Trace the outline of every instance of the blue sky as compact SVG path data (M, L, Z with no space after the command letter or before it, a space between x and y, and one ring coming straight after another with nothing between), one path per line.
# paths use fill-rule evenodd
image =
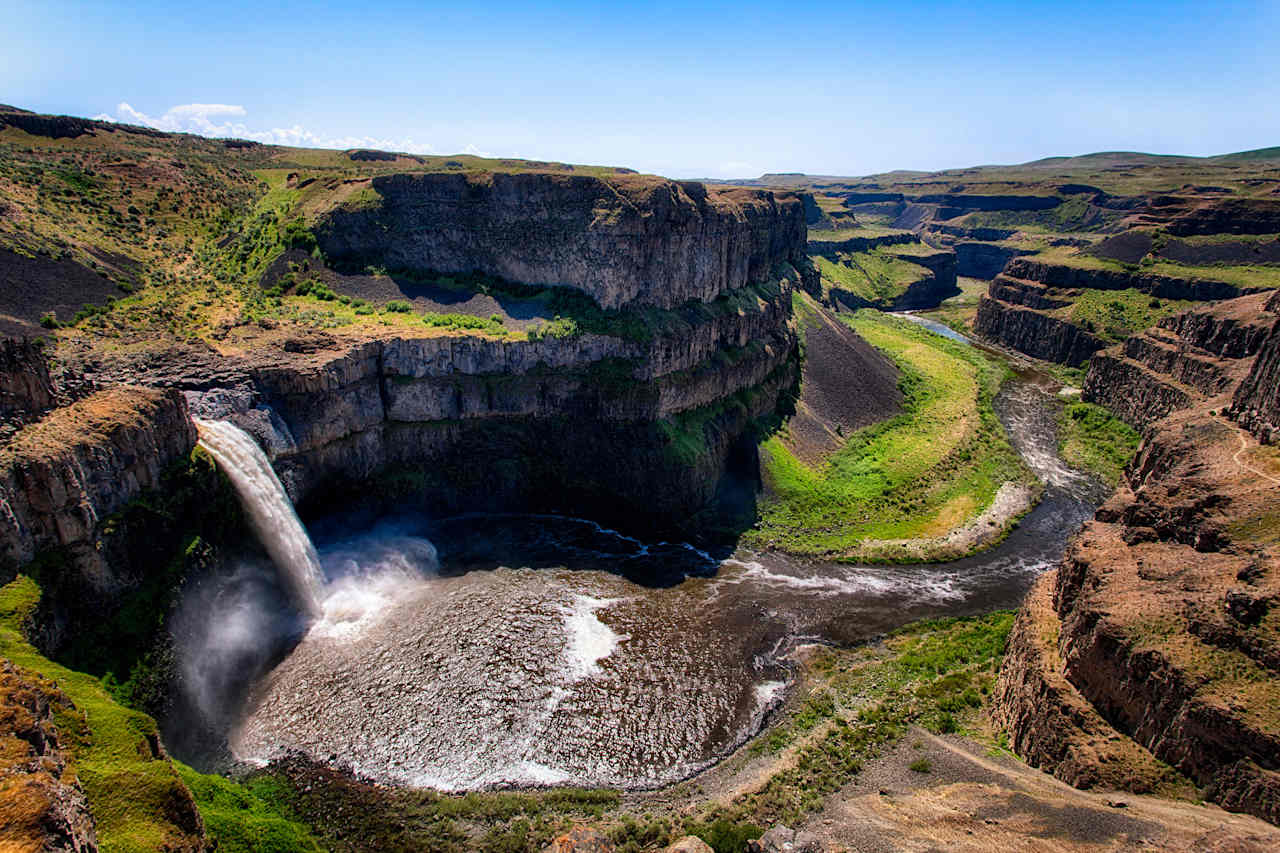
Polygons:
M1280 144L1280 0L1245 2L880 2L522 3L200 2L0 2L0 101L39 111L119 118L166 127L332 147L363 145L442 153L469 152L627 166L677 177L754 176L768 170L861 175L896 168L933 169L1117 149L1206 155Z

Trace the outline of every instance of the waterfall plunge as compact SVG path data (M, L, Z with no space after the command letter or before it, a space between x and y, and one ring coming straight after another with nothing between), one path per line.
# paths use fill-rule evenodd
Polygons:
M322 615L321 601L324 582L317 553L290 500L263 451L252 437L230 422L195 419L200 438L198 444L208 451L235 487L258 538L280 571L296 604L312 619Z

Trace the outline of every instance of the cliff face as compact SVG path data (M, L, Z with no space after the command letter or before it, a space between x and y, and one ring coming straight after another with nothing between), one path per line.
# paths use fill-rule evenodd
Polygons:
M414 472L411 498L434 510L531 509L583 512L640 527L672 528L710 505L727 468L732 447L743 437L751 420L771 412L797 377L796 338L788 323L791 289L785 286L750 310L708 318L678 335L662 336L644 344L598 335L514 342L473 337L396 337L356 342L287 340L243 361L222 359L218 385L188 384L194 410L205 417L229 417L260 438L295 501L314 503L338 486ZM190 359L178 356L148 372L120 368L157 385L183 385L173 368L190 377Z
M41 344L28 339L6 339L0 339L0 421L21 421L39 414L53 406L55 401L55 394L48 367Z
M1256 294L1165 320L1161 326L1093 358L1084 396L1105 403L1144 430L1144 439L1118 491L1082 531L1056 571L1042 580L1023 607L995 693L995 715L1009 730L1018 753L1073 784L1113 786L1145 791L1173 782L1152 758L1170 765L1225 807L1280 822L1280 720L1274 686L1280 673L1280 564L1273 553L1276 505L1280 497L1280 455L1257 443L1224 412L1244 377L1271 375L1255 368L1267 351L1256 330L1275 326L1263 295ZM1274 378L1258 380L1265 393L1274 394Z
M1230 299L1246 293L1260 291L1261 287L1247 290L1226 282L1203 279L1181 278L1150 273L1108 269L1093 269L1041 261L1031 257L1019 257L1010 261L1003 273L1009 277L1041 283L1054 288L1083 288L1109 290L1133 288L1163 299L1195 300L1200 301Z
M1068 322L1030 308L1006 304L990 296L984 296L980 301L974 323L974 330L976 334L1031 356L1072 366L1078 366L1106 345L1101 339Z
M952 246L956 254L958 275L968 277L987 279L993 278L1003 270L1010 260L1028 252L1024 250L1013 249L980 242L956 242Z
M1258 345L1258 355L1249 374L1241 383L1232 402L1231 412L1238 422L1264 443L1274 443L1280 436L1280 320L1276 320L1264 339ZM1280 315L1280 290L1269 300L1268 309Z
M337 263L457 273L479 272L526 284L568 286L588 293L605 309L632 305L674 308L690 300L709 301L722 293L774 277L779 263L803 264L806 236L804 205L797 196L743 189L708 191L702 184L623 176L607 181L595 177L542 174L423 174L374 177L368 187L377 200L358 206L337 207L321 215L314 228L326 257Z
M10 566L30 561L40 549L64 548L83 553L86 560L95 561L95 542L101 523L135 498L160 484L164 468L187 455L197 439L180 392L119 388L100 392L54 413L18 433L10 444L0 450L0 493L6 510L0 517L0 555ZM110 584L109 575L99 579Z
M1084 383L1083 399L1104 405L1135 428L1143 428L1177 411L1199 406L1205 409L1228 405L1229 395L1260 362L1265 336L1277 317L1265 307L1270 294L1255 294L1165 318L1158 325L1094 356ZM1265 380L1258 387L1272 387Z

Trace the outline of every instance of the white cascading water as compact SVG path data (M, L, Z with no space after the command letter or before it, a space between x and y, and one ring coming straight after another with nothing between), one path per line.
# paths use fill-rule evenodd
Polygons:
M231 481L260 541L279 570L296 605L313 619L321 617L324 581L317 553L288 496L265 454L251 436L230 422L194 419L199 433L199 445L211 454L221 470Z

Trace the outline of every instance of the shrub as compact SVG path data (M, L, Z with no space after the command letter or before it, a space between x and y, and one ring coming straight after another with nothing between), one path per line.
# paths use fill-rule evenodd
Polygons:
M914 772L919 773L926 774L931 772L931 764L929 760L925 758L921 758L914 761L909 765L909 769Z
M48 312L40 317L39 323L43 327L49 329L56 329L61 325L53 312Z
M411 304L402 300L393 300L388 302L384 309L391 313L409 313L413 310Z

